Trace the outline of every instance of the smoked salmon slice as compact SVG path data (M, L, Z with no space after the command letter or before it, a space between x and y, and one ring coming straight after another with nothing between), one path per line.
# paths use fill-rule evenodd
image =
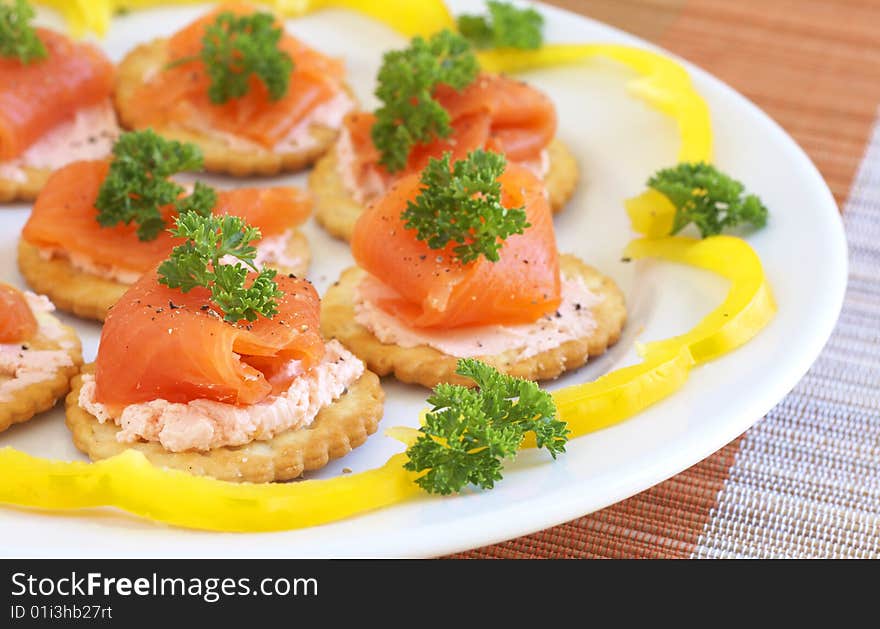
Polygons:
M114 66L100 50L91 44L73 42L61 34L37 27L36 33L46 47L48 57L25 65L15 58L0 58L0 161L12 159L18 156L45 134L59 124L73 118L77 110L97 105L110 97L114 81Z
M353 255L360 266L398 294L394 298L381 298L377 305L409 325L419 327L451 328L468 325L529 323L556 309L560 301L560 284L559 263L551 212L541 181L527 169L508 162L506 171L498 178L502 185L502 204L509 208L525 206L530 226L521 234L508 237L500 250L500 260L493 263L482 257L466 266L452 260L455 242L440 250L431 249L425 242L416 239L415 230L405 229L401 214L420 191L419 174L412 174L398 181L387 195L364 211L356 224L351 242Z
M37 333L38 323L23 294L16 288L7 284L0 284L0 343L14 343L23 341L33 337Z
M371 139L371 129L375 121L375 115L361 112L349 114L343 122L351 140L352 154L352 170L358 182L379 176L387 183L397 178L422 170L431 158L439 158L446 152L452 152L452 160L463 159L470 152L479 148L503 153L510 161L524 163L540 163L541 153L550 143L556 133L557 119L554 105L546 95L522 82L500 75L480 74L472 84L460 91L444 85L439 86L433 95L450 115L451 135L446 138L439 138L429 143L417 145L411 150L406 168L392 177L378 162L380 156Z
M213 103L208 96L210 80L202 60L194 60L159 71L142 85L134 100L140 104L138 110L131 113L134 128L179 124L234 134L272 148L317 106L330 100L341 92L344 67L342 61L324 56L285 32L279 45L292 58L294 65L287 93L279 100L272 101L264 84L252 76L249 91L243 97L220 104ZM202 39L206 28L221 12L231 12L238 15L253 13L256 9L244 3L227 3L197 20L168 40L168 62L198 56L202 48Z
M239 405L256 404L279 388L286 388L299 373L293 366L305 371L324 357L324 342L319 330L320 299L308 280L279 275L276 280L284 295L279 301L279 312L271 319L262 317L251 323L245 321L235 324L224 321L210 300L210 290L198 287L186 294L159 284L156 271L152 269L131 287L109 313L103 328L96 363L96 401L116 407L160 399L181 403L204 399Z
M146 272L163 260L180 241L164 230L153 241L139 241L135 224L103 227L96 221L97 210L94 206L100 188L109 169L109 163L103 160L74 162L53 173L40 193L22 233L24 240L39 248L62 251L71 255L80 256L99 266L113 267L138 274ZM218 203L214 213L238 215L260 230L264 237L278 235L305 221L311 211L311 198L308 193L293 187L243 188L218 192ZM165 213L166 225L173 226L174 214L169 209Z

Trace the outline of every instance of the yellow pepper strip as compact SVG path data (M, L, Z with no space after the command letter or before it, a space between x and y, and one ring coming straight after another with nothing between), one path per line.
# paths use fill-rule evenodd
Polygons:
M626 200L625 205L632 227L636 232L650 238L657 238L669 235L672 230L676 208L667 196L656 190L650 188L638 196Z
M697 365L714 359L746 343L773 318L776 308L759 256L743 239L721 235L700 240L683 237L671 237L656 239L641 239L633 241L627 246L624 255L634 259L653 257L686 264L714 272L727 278L732 285L725 301L690 331L680 336L647 344L642 351L644 356L662 355L680 346L687 346Z
M688 73L681 65L664 55L640 48L611 44L546 44L537 50L522 50L506 49L483 52L478 55L482 67L489 72L515 72L574 63L597 56L606 57L627 65L640 76L626 85L630 93L644 100L651 106L674 119L678 125L681 141L678 156L678 161L712 161L712 140L711 121L708 106L693 86Z
M268 4L282 15L295 17L317 10L333 8L349 9L360 12L386 23L406 36L428 35L444 28L455 29L455 22L442 0L429 0L418 2L411 0L384 0L380 2L373 0L262 0L261 4ZM101 36L106 34L111 18L117 10L132 9L163 5L181 5L194 4L198 0L34 0L39 3L58 10L64 17L72 34L79 37L89 30Z
M403 469L405 454L393 455L381 468L328 480L310 480L291 483L243 484L230 483L153 466L141 453L131 450L95 463L53 461L35 457L8 447L0 450L0 469L7 481L0 484L0 503L57 510L66 510L105 506L112 506L149 519L187 528L234 532L284 530L319 525L370 511L411 498L422 492L413 481L415 475Z
M687 379L691 368L734 350L755 336L775 315L776 307L758 255L743 239L727 236L716 236L702 240L680 237L634 240L625 249L625 255L633 259L649 257L686 264L718 273L731 281L731 287L724 302L686 334L644 345L641 352L644 359L642 363L614 371L592 382L568 387L554 392L553 396L561 419L568 423L573 438L610 426L634 415L681 388ZM534 447L534 435L524 443L524 447Z
M573 63L596 56L605 56L628 66L641 75L626 86L631 94L643 99L651 106L674 119L677 123L681 141L678 156L680 162L710 162L712 158L712 137L711 118L707 104L694 88L687 72L682 66L666 56L646 50L619 45L589 44L575 45L547 44L536 50L497 50L480 53L479 58L483 69L495 72L514 72ZM670 234L676 209L667 197L654 190L649 190L641 195L626 201L626 208L634 230L648 237L660 237Z
M76 37L82 37L88 31L92 31L102 35L106 32L106 28L109 23L109 19L112 14L111 0L36 0L37 3L58 11L64 19L72 35Z
M298 16L316 10L331 8L348 9L362 13L387 24L407 37L418 35L426 36L445 28L455 29L455 22L444 2L440 0L422 0L418 2L411 0L383 0L379 3L375 0L274 0L273 4L280 13L290 16Z

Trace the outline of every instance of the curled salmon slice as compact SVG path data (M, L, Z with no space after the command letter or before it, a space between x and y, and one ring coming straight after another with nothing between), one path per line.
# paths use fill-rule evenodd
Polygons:
M324 342L319 331L320 300L313 286L307 280L284 276L275 278L284 295L279 301L279 313L270 319L263 317L254 322L228 323L215 309L208 289L196 288L186 294L159 284L154 269L143 276L110 311L103 328L96 363L96 400L104 404L120 406L160 399L182 403L198 399L208 399L231 404L246 405L259 402L280 388L287 388L299 371L306 370L320 361L324 353Z
M418 174L409 175L396 182L388 194L365 210L356 224L352 239L352 252L359 265L397 293L394 297L380 299L378 306L411 326L446 328L485 324L515 324L532 322L557 308L560 301L559 263L551 212L541 181L525 168L510 164L501 176L503 206L510 208L525 206L530 225L524 233L507 237L500 251L500 260L493 263L482 257L464 266L453 259L454 242L444 249L432 249L424 242L416 239L415 230L405 228L401 215L409 201L416 199L421 187Z
M41 28L36 28L37 35L44 44L48 53L47 58L25 65L15 58L0 58L0 161L10 160L18 156L56 126L73 118L78 110L99 104L110 97L114 80L114 66L98 48L90 44L74 42L59 33Z
M136 100L140 108L132 113L135 128L174 124L190 127L194 126L232 134L271 148L285 137L318 106L337 96L343 88L344 67L341 61L323 55L284 32L279 46L293 58L294 65L287 93L279 100L272 100L264 83L251 76L249 90L243 97L220 104L213 103L208 96L210 78L202 61L196 60L159 71L141 86ZM245 3L226 3L197 20L168 39L168 62L200 55L205 28L222 12L231 12L240 15L252 13L257 10Z
M24 296L21 291L10 285L0 283L0 343L17 343L31 338L37 333L38 323Z
M135 224L103 227L96 220L98 211L94 206L100 187L107 175L110 164L106 161L80 161L68 165L53 173L40 193L22 233L23 240L40 248L60 251L84 257L98 265L112 267L139 274L148 271L168 256L173 247L182 242L163 230L154 241L142 241L137 238ZM292 186L265 188L242 188L218 192L217 214L240 216L259 229L264 237L278 235L306 220L311 212L312 202L308 193ZM163 211L167 226L173 225L174 213L170 208Z
M450 136L414 146L410 153L406 168L400 173L390 174L379 163L380 153L372 142L371 129L375 121L375 115L360 112L347 115L344 125L351 140L352 154L351 170L357 183L378 177L387 184L396 179L422 170L431 158L439 158L446 152L451 152L453 159L461 159L474 150L480 148L504 153L509 161L540 163L541 153L551 142L556 132L557 119L554 105L545 94L526 84L508 77L482 73L472 84L460 91L445 85L438 86L433 95L449 114L452 131Z

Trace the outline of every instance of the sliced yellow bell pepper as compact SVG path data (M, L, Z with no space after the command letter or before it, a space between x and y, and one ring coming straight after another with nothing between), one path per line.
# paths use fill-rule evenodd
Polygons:
M640 48L611 44L547 44L536 50L522 50L506 49L483 52L478 55L483 68L492 72L515 72L574 63L598 56L606 57L627 65L640 76L628 84L627 89L633 94L676 121L681 140L678 156L678 161L712 161L712 141L711 120L707 104L693 87L689 74L681 65L664 55Z
M604 428L632 416L681 388L686 381L691 368L734 350L755 336L775 315L776 307L758 255L743 239L727 236L715 236L703 240L681 237L635 240L625 249L625 255L633 259L653 258L686 264L718 273L732 282L725 301L688 332L682 335L644 345L640 352L644 359L642 363L614 371L592 382L568 387L553 393L560 418L568 423L572 436L578 436Z
M0 483L0 503L55 510L68 510L104 506L113 506L148 519L188 528L224 531L264 531L294 529L327 523L370 511L414 497L422 491L413 481L415 475L403 469L405 454L393 455L383 466L377 469L327 480L309 480L291 483L241 484L223 482L178 471L161 469L152 465L141 453L133 449L95 463L53 461L35 457L8 447L0 450L0 470L7 481Z
M267 4L282 15L295 17L317 10L332 8L348 9L360 12L388 24L406 36L428 35L444 28L455 29L455 22L442 0L429 0L416 2L412 0L383 0L379 2L372 0L257 0L261 4ZM72 34L79 37L90 31L102 36L106 34L113 14L118 10L143 8L153 6L194 4L199 0L34 0L39 3L57 10L62 14Z

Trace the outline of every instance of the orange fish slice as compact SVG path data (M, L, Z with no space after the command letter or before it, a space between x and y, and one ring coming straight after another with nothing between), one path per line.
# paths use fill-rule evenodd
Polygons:
M197 288L186 294L159 284L155 271L150 271L129 289L108 315L102 333L96 364L96 400L104 404L120 406L160 399L182 403L202 398L240 405L256 404L278 388L286 388L296 375L289 368L291 359L300 361L303 370L322 360L325 343L319 332L320 299L309 281L283 276L275 278L285 295L279 300L279 313L271 319L261 317L255 322L228 323L216 312L207 289Z
M144 273L166 258L174 246L181 242L164 230L153 241L139 241L135 224L103 227L96 220L97 213L94 204L109 167L107 161L83 161L70 164L53 173L38 197L21 236L29 243L41 248L57 250L84 257L98 265L112 267L135 273ZM291 187L243 188L219 192L216 213L237 215L261 230L263 237L281 234L306 220L311 212L311 197L304 191ZM174 214L170 209L164 213L167 226L173 226Z
M27 302L23 293L16 288L7 284L0 284L0 343L17 343L31 338L36 334L38 327L37 321Z
M13 58L0 58L0 162L15 158L57 125L72 118L77 110L99 104L109 98L113 89L114 66L98 48L90 44L73 42L61 34L39 27L36 32L47 48L48 57L26 65Z
M560 301L560 283L559 264L551 212L542 184L530 171L509 163L506 171L499 179L502 185L502 204L509 208L525 206L530 227L522 234L510 236L502 245L499 261L494 263L482 258L465 266L451 260L454 243L441 250L435 250L416 238L414 230L406 229L401 218L408 201L415 199L420 189L419 174L413 174L399 180L386 196L365 210L357 222L351 242L353 255L359 265L398 293L398 297L380 300L379 306L411 326L447 328L483 324L512 324L533 322L557 308Z
M277 101L272 101L262 82L252 76L249 92L242 97L219 105L211 102L208 96L210 79L201 59L181 64L159 72L143 85L136 100L141 104L139 110L133 113L133 124L137 129L155 125L163 126L177 122L188 126L197 119L199 126L249 139L267 147L273 147L317 106L330 100L340 92L344 71L343 62L324 56L285 32L279 46L292 57L294 64L287 93ZM168 40L169 61L198 56L202 48L202 40L206 27L220 13L229 11L239 15L255 12L254 8L244 3L227 3L192 23Z

